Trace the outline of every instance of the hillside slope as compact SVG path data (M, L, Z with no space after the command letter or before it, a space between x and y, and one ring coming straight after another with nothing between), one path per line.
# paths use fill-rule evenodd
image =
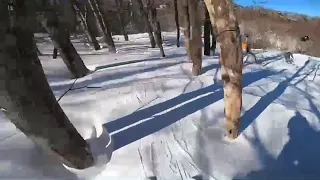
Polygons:
M82 45L77 38L73 42L89 68L100 70L76 81L69 79L69 74L61 59L52 59L51 54L53 47L48 37L37 44L44 55L40 57L51 87L58 99L74 84L71 90L58 102L82 136L88 136L92 131L91 127L95 124L103 125L111 133L114 146L114 151L110 162L104 167L100 168L97 176L87 179L144 179L155 176L159 179L190 179L201 176L205 179L215 179L224 180L245 177L250 179L267 178L319 178L320 148L318 141L320 137L320 92L319 59L300 54L294 54L295 64L286 64L280 51L257 51L258 64L245 63L243 71L243 104L241 122L241 135L233 142L223 141L221 125L224 121L223 93L217 51L213 57L204 57L203 66L203 74L197 77L190 75L191 64L187 59L184 47L175 48L175 32L163 33L167 58L160 58L159 49L148 48L148 34L130 35L130 42L124 42L122 36L114 36L118 50L118 54L107 54L106 48L95 52ZM3 115L0 119L1 128L0 133L0 178L65 179L76 179L75 175L67 171L55 159L47 156L11 124Z

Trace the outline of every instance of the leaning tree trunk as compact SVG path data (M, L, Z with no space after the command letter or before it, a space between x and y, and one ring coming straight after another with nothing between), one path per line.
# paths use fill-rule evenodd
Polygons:
M148 34L150 41L152 49L153 48L155 48L156 44L155 39L153 35L152 26L151 26L149 21L148 19L148 15L144 9L144 8L143 4L141 0L136 0L136 3L139 9L141 15L145 23Z
M85 33L88 40L88 41L92 47L96 50L100 50L101 49L99 44L96 38L90 25L87 24L87 18L86 20L87 15L86 14L87 12L81 8L79 4L75 1L73 3L73 7L77 14L78 19L80 19L80 24L82 29Z
M160 53L162 57L165 57L165 55L163 47L163 42L161 33L161 29L159 21L157 19L157 11L155 7L154 6L154 0L147 0L147 4L148 14L149 12L148 16L153 29L157 46L160 48Z
M217 29L218 37L217 39L220 45L220 58L222 78L224 82L224 89L225 111L227 137L234 139L237 138L239 130L241 108L242 104L242 84L241 80L242 76L242 66L243 64L242 59L243 53L242 55L240 32L232 0L205 0L206 5L210 14L210 18L215 25Z
M182 10L184 19L184 26L185 44L187 52L188 55L193 64L192 71L193 75L197 76L201 74L202 64L202 49L201 28L201 21L199 15L200 8L199 4L200 2L199 1L191 0L184 0L182 6L183 6Z
M123 0L117 0L115 1L118 9L120 23L121 27L122 33L124 36L125 41L129 41L128 34L125 29L124 15L123 8Z
M37 46L36 41L33 37L33 44L35 51L36 49L37 55L42 55L42 54L38 47Z
M67 67L76 79L84 76L88 74L90 72L87 68L71 42L70 37L70 35L68 30L63 24L59 22L59 19L56 13L53 9L44 12L44 16L38 16L40 19L41 24L42 22L43 27L45 27L49 34L56 50L59 51L60 55L62 58Z
M91 8L91 9L94 13L95 18L97 19L99 23L98 23L101 30L102 30L104 38L105 41L108 46L109 52L114 53L116 53L116 49L115 46L111 33L110 29L109 24L106 19L104 15L103 9L100 7L100 3L99 5L96 0L88 0L89 4Z
M179 18L178 7L177 0L174 0L174 6L175 16L175 20L177 35L177 39L176 41L177 47L180 47L180 31Z
M29 27L28 13L24 0L15 0L15 12L14 16L15 22L10 28L8 9L8 1L0 1L0 61L1 65L0 72L1 80L0 85L1 97L1 108L4 113L19 130L45 150L54 153L67 165L75 168L82 169L87 168L93 165L94 161L87 142L82 138L63 111L56 99L47 81L39 59L33 46L33 34Z
M206 7L205 6L205 11L204 9L205 14L204 29L204 55L206 56L210 56L210 51L211 49L210 44L211 46L210 39L210 20L209 13Z

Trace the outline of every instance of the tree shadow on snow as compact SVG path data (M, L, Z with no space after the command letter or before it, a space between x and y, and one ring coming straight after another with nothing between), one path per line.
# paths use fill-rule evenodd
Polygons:
M266 167L262 170L256 172L252 172L248 174L245 178L235 178L235 180L246 179L320 179L320 173L319 169L320 165L320 154L319 156L320 148L319 140L320 138L320 133L314 130L310 125L307 120L300 112L296 112L295 116L290 119L287 126L288 130L289 141L285 145L279 156L275 159L269 154L266 152L257 151L264 154L261 154L262 160L268 159L268 163L266 163Z
M259 64L263 64L263 66L267 66L267 65L279 60L283 58L283 54L281 53L279 54L278 54L262 58L261 60L257 60Z
M119 79L135 75L141 73L149 72L153 71L170 67L182 63L180 62L174 61L170 63L163 63L149 67L143 69L142 66L137 66L142 68L141 69L126 71L121 71L113 74L109 73L101 75L101 76L97 75L87 79L81 82L76 82L73 87L82 87L89 86L93 84L96 84L112 80ZM106 65L96 67L96 71L118 66L123 65L148 61L159 60L156 58L152 59L151 57L150 59L138 60L126 62L122 62ZM51 85L51 89L55 92L69 88L72 83L68 83L63 85L57 84L56 86L55 84ZM50 82L54 82L50 75L47 75L47 77Z
M291 77L279 83L277 87L273 90L269 92L264 96L251 108L245 112L241 118L242 120L240 124L240 132L242 132L259 116L271 103L282 95L285 91L288 86L292 80L299 76L301 71L306 67L309 62L310 61L306 61L306 63Z
M191 114L208 106L219 100L223 99L223 93L222 86L216 83L198 90L179 95L179 96L153 106L140 110L128 115L107 123L104 125L111 134L114 141L114 146L115 150L142 138L146 136L156 132L170 125ZM247 86L266 77L278 74L283 71L277 72L267 70L259 70L261 71L248 72L243 75L243 86ZM186 103L168 112L162 112L181 104L182 103ZM194 98L198 98L197 99L187 103L184 102L189 101Z
M132 64L137 63L149 61L154 61L162 59L165 59L177 58L185 56L185 54L172 54L168 55L164 58L163 57L151 58L135 60L128 61L116 63L105 65L97 66L95 70L100 70L108 68L113 67L124 65Z

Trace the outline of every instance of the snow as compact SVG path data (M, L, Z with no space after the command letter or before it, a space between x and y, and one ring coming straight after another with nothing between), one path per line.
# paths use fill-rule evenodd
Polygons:
M320 178L318 169L320 161L319 151L320 127L320 97L319 58L294 53L295 64L287 64L279 50L256 50L258 63L247 62L243 69L243 101L240 136L235 141L226 141L223 137L224 108L222 84L217 52L211 57L203 57L203 74L197 77L191 76L191 62L187 59L184 47L176 48L175 43L175 32L164 32L164 48L167 58L160 58L159 49L149 47L147 34L129 35L130 42L125 42L122 36L114 36L118 54L108 54L107 48L97 51L90 49L78 37L72 40L86 65L94 72L87 76L76 80L70 79L70 75L60 57L52 59L52 46L47 35L41 35L38 47L43 54L40 58L52 89L61 106L81 135L86 139L92 136L94 128L102 125L111 135L114 148L110 162L100 165L96 175L90 177L80 174L78 178L98 180L103 179L143 179L156 177L160 179L217 179L226 180L246 178L250 179L265 178ZM65 179L77 179L76 175L65 168L55 157L46 154L20 132L1 114L0 124L2 128L0 132L0 178ZM104 151L110 142L100 141L95 144L103 149L99 151L111 156L110 149Z

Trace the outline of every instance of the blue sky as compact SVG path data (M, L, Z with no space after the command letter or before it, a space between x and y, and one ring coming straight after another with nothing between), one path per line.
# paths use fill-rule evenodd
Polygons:
M304 14L311 16L320 16L320 0L254 0L257 2L265 2L267 3L263 3L259 4L259 5L264 7L281 11L293 12L297 13ZM253 0L233 0L235 3L241 5L245 6L254 5Z

